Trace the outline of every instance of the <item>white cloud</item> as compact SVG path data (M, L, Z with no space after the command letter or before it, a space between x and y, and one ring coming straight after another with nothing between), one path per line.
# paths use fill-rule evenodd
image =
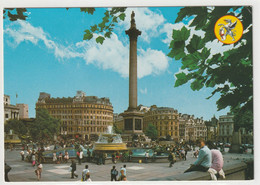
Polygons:
M123 77L128 77L129 73L129 45L124 44L118 39L117 35L113 33L110 39L106 39L102 45L96 43L95 39L88 41L83 41L76 44L79 47L83 48L84 52L84 58L87 64L91 63L96 65L104 69L110 69L114 71L119 73ZM138 50L138 78L142 78L149 75L158 75L165 71L168 67L168 59L166 55L161 51L149 48L145 50L141 49Z
M13 41L12 46L14 47L18 46L21 42L26 41L33 42L31 43L36 44L40 41L42 41L48 49L50 49L54 50L54 53L57 58L72 58L79 57L82 55L81 54L77 52L70 46L66 47L53 41L49 39L48 40L49 35L43 31L44 30L40 27L36 27L32 26L29 22L23 21L18 20L10 25L4 32L13 38Z
M141 94L147 94L147 88L143 88L145 89L140 89Z
M169 60L167 56L161 51L148 48L147 50L139 49L138 52L139 56L138 61L138 77L141 78L150 74L153 74L158 75L165 71L168 67L169 66L168 62Z
M41 27L33 27L30 23L23 21L16 21L12 25L5 29L5 34L13 38L15 44L13 44L14 47L18 45L22 42L30 42L36 45L43 41L45 46L49 49L54 52L55 57L59 59L69 59L77 57L82 58L88 66L90 64L95 65L102 69L106 70L110 70L114 71L118 73L123 77L128 77L129 71L129 48L128 44L124 43L118 39L117 35L113 33L110 39L106 39L102 45L96 43L95 39L88 41L82 41L72 45L65 46L56 42L51 39L49 35L45 33ZM149 75L158 75L166 71L168 67L168 59L166 55L161 51L149 48L147 49L138 49L138 78L142 78ZM94 35L95 38L99 35Z
M140 37L143 41L150 42L151 37L155 37L159 36L159 31L158 31L161 26L163 26L165 19L161 13L152 11L150 9L146 8L127 8L125 12L126 16L124 21L120 21L119 24L125 30L129 29L130 27L131 14L133 10L135 13L135 18L136 26L140 31L141 29L142 33Z

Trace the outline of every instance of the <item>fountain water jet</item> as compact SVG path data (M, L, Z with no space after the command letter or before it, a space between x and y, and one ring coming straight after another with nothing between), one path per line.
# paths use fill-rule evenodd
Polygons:
M115 134L113 131L112 126L108 126L107 131L107 132L100 134L98 141L94 144L94 151L104 151L108 152L121 151L127 150L126 144L122 142L122 139L120 134Z

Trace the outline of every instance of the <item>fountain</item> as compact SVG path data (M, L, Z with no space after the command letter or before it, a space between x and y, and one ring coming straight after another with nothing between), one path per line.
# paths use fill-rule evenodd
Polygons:
M108 152L121 151L127 150L126 144L122 142L122 139L120 134L115 134L113 131L112 126L108 126L107 131L108 132L100 134L98 141L94 144L94 146L93 150L96 151L104 151Z

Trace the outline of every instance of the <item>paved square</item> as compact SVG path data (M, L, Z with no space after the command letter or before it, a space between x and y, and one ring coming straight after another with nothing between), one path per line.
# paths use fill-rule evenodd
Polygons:
M81 177L81 173L84 168L86 164L88 164L91 175L92 181L110 181L110 171L113 165L115 165L118 171L124 164L126 164L127 174L127 181L148 181L153 179L166 177L181 174L197 159L192 157L190 152L187 156L187 161L179 161L174 164L172 168L169 168L169 163L140 163L123 163L100 165L93 164L93 163L83 163L80 165L77 164L77 173L80 177L72 179L71 178L69 170L70 163L64 164L43 164L43 169L41 181L80 181ZM5 162L12 167L11 171L9 173L9 177L10 181L22 182L31 181L37 181L36 177L35 172L36 167L32 167L31 163L21 161L21 157L19 155L19 151L8 151L8 156L5 150ZM232 154L226 153L223 155L225 164L235 163L239 162L244 159L253 158L253 154Z

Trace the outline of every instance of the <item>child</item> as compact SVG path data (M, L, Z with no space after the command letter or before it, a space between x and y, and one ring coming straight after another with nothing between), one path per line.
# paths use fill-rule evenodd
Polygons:
M35 152L32 153L32 159L31 157L32 163L33 168L34 167L36 162L36 159Z
M24 160L24 153L23 149L20 153L22 160L23 162Z
M61 163L62 162L62 158L63 156L61 152L60 151L58 158L59 156L59 162Z
M57 163L57 156L55 152L53 154L53 162L56 163Z
M67 151L66 150L64 158L66 163L67 163L69 159L69 155Z

